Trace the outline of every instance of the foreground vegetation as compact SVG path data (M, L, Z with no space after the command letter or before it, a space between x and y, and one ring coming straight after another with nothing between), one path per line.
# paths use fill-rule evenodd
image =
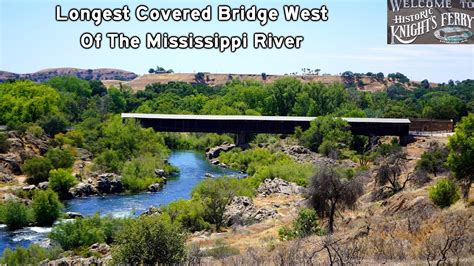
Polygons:
M300 162L278 149L279 139L263 135L254 136L254 146L244 150L238 148L220 155L219 161L234 169L247 172L249 177L241 180L228 177L204 180L193 189L191 199L177 201L160 208L158 214L124 219L95 216L60 222L53 227L50 237L55 245L54 249L44 249L34 245L26 249L5 250L1 263L10 264L38 264L41 260L54 258L61 252L90 256L88 247L95 243L111 244L114 263L148 264L159 263L178 263L190 258L192 251L187 248L185 242L190 233L205 230L220 232L225 230L223 219L225 209L235 196L255 197L256 188L266 179L280 178L308 188L308 209L301 209L292 226L280 228L279 237L284 241L298 241L316 236L327 236L321 250L327 250L332 263L337 254L343 264L337 240L331 238L337 231L337 215L354 208L365 188L363 178L365 172L370 166L374 171L372 200L387 200L403 191L408 183L426 183L426 177L450 170L454 178L439 181L430 188L430 198L438 207L447 208L462 198L467 199L473 178L474 130L474 83L470 80L442 85L437 91L423 85L411 91L396 85L381 93L359 92L350 82L328 86L314 83L304 84L295 79L287 78L268 84L252 82L233 81L221 88L214 88L201 84L170 83L149 85L145 90L134 93L127 87L106 89L101 82L80 80L74 77L56 77L42 84L23 81L0 84L0 122L21 133L39 136L48 135L51 139L47 152L28 158L21 167L21 171L28 176L27 182L36 185L49 180L49 190L17 193L22 198L9 200L0 205L0 222L6 224L9 231L31 225L50 226L62 217L62 200L70 198L69 191L82 177L73 174L74 161L79 148L93 152L92 171L120 173L126 192L142 192L151 184L164 182L155 176L155 169L163 169L167 177L178 171L166 162L171 149L203 149L234 140L230 135L157 133L150 129L144 129L134 120L121 121L120 112L169 113L320 116L307 131L296 130L292 141L335 161L349 159L359 163L354 169L336 165L318 166ZM423 154L413 174L406 173L407 155L396 142L373 144L369 138L351 135L347 124L336 116L365 117L420 117L444 119L454 119L459 124L447 147L434 147ZM0 153L5 153L12 149L5 134L0 134ZM221 252L236 253L223 245L208 254ZM430 250L433 259L444 251ZM435 239L438 233L428 234ZM274 144L259 147L261 143Z

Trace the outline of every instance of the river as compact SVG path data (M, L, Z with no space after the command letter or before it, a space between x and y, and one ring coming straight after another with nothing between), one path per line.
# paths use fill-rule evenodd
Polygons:
M65 211L79 212L84 215L92 215L96 213L103 215L112 215L118 217L138 215L142 213L152 206L158 207L180 199L190 199L192 190L196 184L204 178L207 172L215 176L231 175L238 176L243 176L235 172L212 165L206 160L203 154L192 151L174 151L169 158L169 162L180 170L179 176L169 179L162 191L155 193L123 194L100 197L99 196L73 199L65 203ZM4 248L13 248L19 245L26 247L32 243L36 243L44 246L49 244L47 236L52 228L34 227L30 227L12 232L8 232L4 226L0 226L0 252L3 253Z

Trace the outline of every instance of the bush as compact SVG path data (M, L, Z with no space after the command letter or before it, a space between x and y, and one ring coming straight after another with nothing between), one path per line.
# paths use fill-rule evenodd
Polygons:
M447 159L448 155L447 150L439 146L439 144L434 144L430 149L422 154L421 159L417 162L416 169L419 170L434 174L435 178L440 171L444 170L444 165Z
M324 140L320 146L319 147L318 151L319 153L324 155L327 157L334 159L338 159L339 157L340 152L339 151L336 143L332 142L333 141Z
M0 133L0 153L7 153L10 148L10 143L8 139L8 136L4 133Z
M3 265L39 265L43 260L48 259L55 259L59 254L62 250L55 248L49 249L43 248L36 244L31 244L28 248L24 248L19 246L14 250L8 248L4 250L0 263Z
M232 200L236 196L251 196L254 192L243 183L234 178L224 177L220 177L216 179L208 179L201 182L192 190L192 199L195 201L201 202L204 207L204 216L206 221L216 226L218 232L223 225L223 219L225 208Z
M3 204L0 209L0 214L1 222L5 224L9 230L14 230L22 228L28 225L31 221L31 212L25 204L17 200L9 200Z
M36 192L33 197L32 204L32 208L35 221L37 225L42 226L50 226L60 217L63 206L59 200L58 195L54 192L50 190Z
M49 159L54 169L64 168L64 169L73 167L74 161L74 154L73 156L71 149L66 149L55 148L48 150L45 155L46 158Z
M70 250L82 247L87 247L95 243L101 243L105 242L110 243L114 240L118 231L122 229L124 225L128 223L129 219L121 219L113 218L109 216L102 218L97 214L96 215L84 218L76 219L71 222L64 222L58 225L54 226L49 236L53 240L57 242L64 250Z
M127 190L134 193L147 190L148 186L154 183L162 183L163 179L156 177L155 169L160 168L166 168L162 160L153 156L145 155L145 156L133 159L125 163L122 172L122 181L125 188ZM171 174L168 171L167 175Z
M112 254L114 262L113 264L127 264L138 265L142 264L146 265L165 264L179 263L183 260L186 254L185 245L186 236L181 229L180 225L176 222L172 222L170 217L164 213L159 215L143 216L133 220L124 227L118 234Z
M60 133L66 132L67 122L63 117L58 115L53 115L55 116L50 116L42 119L40 122L41 127L43 128L46 133L53 137L57 134Z
M53 167L49 159L42 157L33 157L32 159L26 160L21 168L22 172L28 176L29 178L26 182L33 184L37 184L48 180L49 172Z
M44 130L39 126L35 124L31 124L33 125L28 126L26 130L26 133L30 134L38 138L42 136L44 134Z
M75 186L78 182L76 178L71 174L69 170L63 169L59 169L55 170L51 170L49 174L49 187L60 195L58 196L62 199L67 199L71 197L70 192L69 194L69 189Z
M459 190L453 181L448 179L440 180L433 186L429 189L429 195L431 200L438 206L442 208L448 207L454 203L460 198L459 194Z
M173 222L177 222L181 224L182 227L192 232L200 231L202 230L209 229L210 225L204 219L204 206L199 202L194 201L190 200L184 200L182 199L177 201L173 202L166 206L162 208L162 211L168 214Z
M286 240L290 240L298 238L303 238L315 234L320 234L322 231L319 225L318 218L316 211L312 209L304 208L299 211L297 219L293 223L293 228L282 227L279 231L279 235L281 240L285 241Z

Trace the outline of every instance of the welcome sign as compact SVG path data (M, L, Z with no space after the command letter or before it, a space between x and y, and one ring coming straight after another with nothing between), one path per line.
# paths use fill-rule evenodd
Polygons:
M474 44L474 32L473 28L474 18L474 0L388 0L388 25L387 44Z

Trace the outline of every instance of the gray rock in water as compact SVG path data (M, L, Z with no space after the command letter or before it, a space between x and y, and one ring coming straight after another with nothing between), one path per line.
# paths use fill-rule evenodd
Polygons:
M215 175L214 175L210 173L205 173L204 177L207 178L215 178Z
M74 187L69 190L69 191L73 197L83 197L92 195L97 194L96 190L95 189L91 183L87 182L88 183L80 183Z
M155 184L151 184L148 188L148 191L151 192L157 192L161 191L161 190L163 187L164 186L160 183L153 183Z
M38 188L42 190L47 190L49 186L49 182L42 182L38 184Z
M155 169L155 174L156 176L161 178L166 177L166 173L165 170L161 169Z
M84 217L81 213L77 212L66 212L65 215L66 218L71 219L82 218Z
M272 194L278 194L289 195L302 194L306 193L306 189L297 185L293 183L288 182L279 178L274 178L276 179L268 179L264 180L257 190L258 193L263 196L268 196Z

